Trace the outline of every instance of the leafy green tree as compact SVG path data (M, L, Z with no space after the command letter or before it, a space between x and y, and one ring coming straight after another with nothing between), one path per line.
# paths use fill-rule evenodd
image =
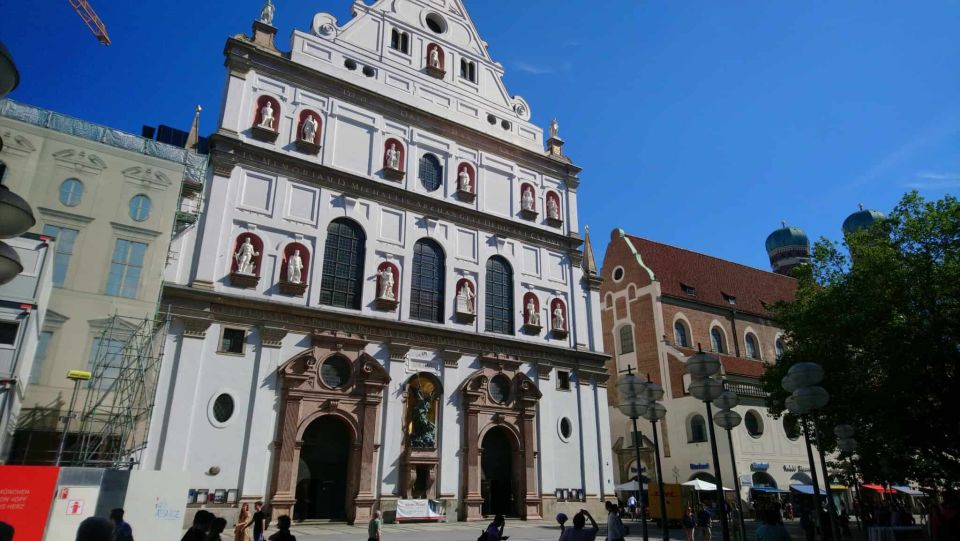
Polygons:
M786 331L787 348L780 362L769 367L763 379L773 414L782 414L787 393L779 385L788 368L798 361L818 362L825 370L823 385L830 393L830 403L823 411L812 414L819 426L822 446L828 451L836 448L832 427L845 423L854 427L859 445L855 466L866 479L876 482L915 480L926 486L960 486L960 259L960 205L954 196L928 202L914 192L905 195L886 220L880 220L869 228L844 237L843 245L821 238L814 246L811 265L797 269L799 283L796 301L776 306L777 318Z

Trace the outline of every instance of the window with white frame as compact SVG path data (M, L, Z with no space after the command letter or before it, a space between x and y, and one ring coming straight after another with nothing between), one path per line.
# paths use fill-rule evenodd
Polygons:
M243 329L231 328L224 328L222 332L220 348L220 353L243 354L246 335L246 331Z
M43 228L43 234L55 238L54 266L53 271L52 282L55 287L63 287L78 234L78 230L62 227L47 224Z
M625 325L620 328L619 332L620 354L632 353L635 350L632 327L629 325Z
M681 320L677 320L675 324L675 342L677 346L682 347L689 347L689 339L686 324Z
M784 346L783 341L778 337L775 342L775 352L777 360L781 359L784 353Z
M688 426L688 443L698 443L707 441L707 428L703 416L696 414L690 418Z
M61 184L59 192L59 201L65 206L72 207L78 205L81 201L84 190L84 187L81 181L75 178L71 178L66 180Z
M460 78L462 78L475 83L477 82L476 68L476 64L472 61L465 59L461 59L460 64Z
M38 384L41 379L43 367L46 360L50 341L53 336L53 332L49 331L43 331L39 336L33 364L30 371L29 380L29 384Z
M391 34L391 40L390 47L405 54L409 54L410 50L409 45L410 37L408 33L397 29L392 29Z
M99 389L109 389L120 375L123 361L123 352L125 341L119 338L102 336L94 338L88 363L88 370L93 373L93 378L88 385L93 386L96 381Z
M131 298L136 298L139 292L140 277L142 273L147 246L147 244L123 239L117 239L112 257L106 290L107 295Z
M753 334L748 333L745 337L745 346L747 357L753 359L758 359L760 358L758 346L756 338Z
M711 344L713 352L722 353L726 353L724 340L722 331L717 327L713 327L710 332L711 336Z

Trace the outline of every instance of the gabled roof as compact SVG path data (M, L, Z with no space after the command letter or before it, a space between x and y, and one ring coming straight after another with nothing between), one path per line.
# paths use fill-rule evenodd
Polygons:
M654 273L655 279L660 282L662 294L687 299L691 301L770 317L771 313L767 307L781 301L793 301L798 282L793 278L721 259L711 256L629 235L628 239L637 251L646 267ZM687 293L691 287L695 290L694 296ZM730 297L735 298L736 304L729 303Z

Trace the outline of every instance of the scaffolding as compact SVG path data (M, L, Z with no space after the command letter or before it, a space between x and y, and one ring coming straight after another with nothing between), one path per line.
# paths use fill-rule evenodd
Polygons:
M68 455L68 462L78 466L117 468L132 468L139 463L146 445L169 318L165 315L155 318L137 319L116 315L110 318L94 342L92 377L86 390L84 405L79 414L80 429Z

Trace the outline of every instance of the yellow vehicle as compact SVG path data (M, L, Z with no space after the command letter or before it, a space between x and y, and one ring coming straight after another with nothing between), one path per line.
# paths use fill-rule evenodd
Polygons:
M664 483L664 489L667 518L668 524L677 524L681 523L684 512L683 500L681 488L680 484L668 484ZM659 487L658 483L651 482L648 486L648 516L655 521L660 522L661 512L659 491Z

